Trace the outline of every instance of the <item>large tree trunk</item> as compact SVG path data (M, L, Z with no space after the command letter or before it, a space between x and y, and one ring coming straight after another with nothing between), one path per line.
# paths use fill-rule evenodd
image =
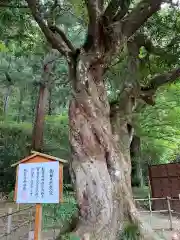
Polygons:
M117 232L110 231L109 226L110 226L113 212L113 186L110 173L113 170L111 162L114 162L115 167L118 156L113 146L110 121L109 120L109 105L107 99L105 88L102 78L102 72L103 70L100 65L93 65L89 60L88 56L80 56L76 67L76 72L72 75L74 84L73 89L74 92L73 97L70 103L69 111L70 141L72 149L72 160L71 165L72 179L74 180L80 212L80 221L75 232L84 240L89 235L95 239L114 239L114 236ZM119 170L114 170L115 172Z
M117 143L113 136L110 121L110 109L107 97L104 83L102 78L103 70L100 64L93 64L89 59L89 55L80 55L76 66L74 67L75 71L70 73L74 83L73 88L73 96L70 103L69 112L70 140L72 151L71 172L76 191L80 214L80 219L74 232L82 239L105 239L109 240L118 239L118 233L122 230L124 222L124 212L128 212L129 216L133 222L138 222L141 232L140 239L155 239L152 234L152 230L143 227L134 203L130 189L126 184L126 174L128 166L124 156L117 145ZM125 208L129 210L124 211Z

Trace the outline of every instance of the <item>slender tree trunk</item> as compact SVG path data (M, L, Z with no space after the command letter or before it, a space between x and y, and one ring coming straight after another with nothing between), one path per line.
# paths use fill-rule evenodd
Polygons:
M11 92L11 85L7 87L6 92L4 98L4 99L3 111L5 118L8 111L9 101L9 100Z
M39 88L39 93L36 108L35 122L34 123L32 138L32 149L36 150L37 151L42 151L43 145L43 135L44 127L45 117L47 110L48 104L49 86L51 85L52 77L52 72L54 65L54 63L57 58L57 51L56 51L52 49L49 54L46 55L44 61L43 65L43 69Z
M50 86L49 89L49 93L48 106L48 115L51 116L52 114L52 109L53 111L52 106L53 102L52 101L52 86Z
M136 161L137 161L136 165L137 163L137 174L140 188L141 187L145 186L144 185L144 180L143 171L141 163L141 158L142 157L138 156Z
M40 84L39 91L38 99L36 109L36 114L34 126L33 130L32 143L32 149L33 149L37 151L42 151L43 143L43 138L44 124L46 111L48 96L48 89L46 85L44 84Z
M24 94L25 88L21 89L19 89L19 93L20 95L19 99L18 112L17 121L18 123L21 122L22 118L22 103L24 98Z
M0 94L0 115L3 116L3 107L4 103L3 102L3 96L4 95Z
M140 187L143 187L144 185L143 170L142 171L141 161L141 157L140 142L140 138L135 135L134 135L132 140L131 147L131 158L134 164L135 171L135 175L138 180L138 183Z
M37 86L36 88L35 84L33 84L32 89L30 94L31 98L31 103L30 110L31 120L33 124L34 122L35 116L36 104L38 97L37 90Z

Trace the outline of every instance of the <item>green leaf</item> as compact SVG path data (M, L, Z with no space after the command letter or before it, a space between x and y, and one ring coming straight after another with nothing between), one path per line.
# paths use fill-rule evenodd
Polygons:
M9 50L4 43L5 42L0 41L0 52L8 52Z
M80 237L74 235L70 235L70 240L80 240Z
M142 59L146 57L147 56L147 52L144 46L142 46L139 51L139 58Z

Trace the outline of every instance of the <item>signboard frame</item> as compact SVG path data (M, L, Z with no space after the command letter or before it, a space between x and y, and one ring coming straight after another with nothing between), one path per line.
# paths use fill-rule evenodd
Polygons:
M16 181L14 195L14 201L17 201L18 183L19 165L21 164L40 163L40 164L47 163L58 162L59 170L59 201L57 202L63 202L63 164L68 162L65 160L61 159L45 154L33 151L32 150L32 155L29 156L10 166L12 167L16 167ZM34 240L40 240L41 238L41 233L42 215L42 204L40 203L36 203L35 225L34 234Z
M31 163L25 164L23 163L19 165L18 173L17 192L17 197L16 201L18 204L21 203L25 204L26 203L34 203L32 204L41 203L59 203L60 198L59 185L59 162L55 161L53 162ZM44 187L47 186L49 187Z

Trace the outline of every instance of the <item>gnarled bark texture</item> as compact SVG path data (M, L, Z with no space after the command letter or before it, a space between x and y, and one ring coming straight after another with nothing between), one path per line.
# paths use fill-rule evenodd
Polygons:
M127 185L126 172L129 174L128 167L125 154L123 154L113 135L110 120L110 108L107 97L104 83L102 77L103 69L101 65L97 63L93 65L88 55L82 53L78 58L76 66L74 66L75 72L73 76L75 84L73 87L73 95L69 109L70 141L72 149L72 156L71 167L72 177L74 181L80 213L80 219L74 232L83 239L105 239L109 240L118 239L118 234L123 227L124 219L124 213L128 211L129 217L132 221L140 224L141 234L140 239L157 239L148 233L153 231L143 228L137 211L135 207L130 189L130 185Z
M110 172L119 170L113 168L116 164L116 159L118 156L113 146L112 139L111 127L109 119L109 105L107 99L105 88L102 78L102 74L103 68L99 65L92 65L88 56L84 54L85 55L80 55L76 66L75 67L76 71L73 97L70 103L69 114L70 136L70 141L72 148L72 164L71 164L74 182L76 187L77 197L80 210L80 221L77 227L76 233L80 236L94 235L95 239L113 239L115 238L109 236L115 234L109 228L111 222L113 210L113 196L112 194L113 184L111 180ZM110 238L106 238L107 234Z

